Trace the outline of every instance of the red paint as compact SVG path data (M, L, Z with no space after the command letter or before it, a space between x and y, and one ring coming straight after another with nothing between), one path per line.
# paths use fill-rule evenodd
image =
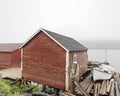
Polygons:
M9 68L11 64L11 53L9 52L0 52L0 69Z
M12 58L11 56L12 59L11 62L11 66L14 67L20 67L21 63L21 51L18 49L16 50L11 53L12 54Z
M39 34L32 39L29 43L24 46L23 51L23 56L24 54L23 61L23 77L30 80L46 85L62 89L65 89L65 73L66 55L66 51L57 44L50 38L45 34L45 33L41 32Z
M65 69L66 71L66 50L65 50L54 41L48 36L43 32L40 32L27 43L23 48L23 71L22 73L24 78L41 84L57 88L61 89L65 89L66 74ZM78 77L80 77L87 69L87 51L80 51L76 52L70 52L69 55L69 64L70 62L69 71L69 77L70 75L73 62L73 55L76 54L77 54L77 61L80 66L79 70L79 74L80 73ZM71 82L70 77L69 79L69 88L71 84Z
M15 50L17 51L9 52L0 52L0 69L4 69L12 67L20 67L21 56L20 55L20 50Z

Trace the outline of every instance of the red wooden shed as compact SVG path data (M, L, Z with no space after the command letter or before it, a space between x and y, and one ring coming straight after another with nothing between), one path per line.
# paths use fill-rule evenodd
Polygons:
M3 69L13 67L20 67L20 66L21 62L20 64L21 60L21 53L19 48L21 45L21 43L1 43L0 46L0 69Z
M21 49L21 53L22 61L21 59L22 72L22 76L26 79L39 83L45 85L61 89L69 90L70 86L71 70L73 63L76 63L78 67L77 68L77 75L75 76L80 77L87 69L87 63L88 59L87 52L87 48L82 45L73 39L56 33L46 30L41 28L34 34L20 47Z

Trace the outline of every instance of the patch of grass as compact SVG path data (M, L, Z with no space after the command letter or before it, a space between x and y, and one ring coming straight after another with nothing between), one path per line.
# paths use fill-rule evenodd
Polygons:
M41 91L43 89L41 87L30 85L23 84L17 85L18 84L10 85L11 81L9 80L0 79L0 93L6 94L4 95L7 96L25 96L25 94L23 92L29 89L32 89L31 92L37 91Z
M34 92L38 92L43 90L43 88L41 87L35 86L37 87L34 87L32 91Z
M10 94L10 89L11 89L9 85L8 86L8 81L1 79L0 80L0 93L5 93L5 95Z

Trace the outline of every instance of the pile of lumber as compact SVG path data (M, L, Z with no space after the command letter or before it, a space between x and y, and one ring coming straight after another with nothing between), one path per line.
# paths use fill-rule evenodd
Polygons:
M111 79L109 80L103 80L97 81L93 81L91 76L90 75L81 81L80 84L85 91L91 96L91 95L94 96L120 96L120 74L119 73L115 73ZM75 88L76 92L80 95L83 95L81 91L83 90L79 90L76 86L76 90Z
M92 87L93 89L94 82L92 82L92 80L90 76L89 76L86 78L81 82L80 83L80 84L84 90L88 93L93 92ZM79 90L76 86L76 89L75 89L77 93L82 95L81 90Z
M68 92L63 92L65 93L61 93L60 96L77 96L75 95L74 95Z

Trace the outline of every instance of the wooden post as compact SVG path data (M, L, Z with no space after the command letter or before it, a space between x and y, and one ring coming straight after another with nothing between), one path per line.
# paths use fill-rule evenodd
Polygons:
M77 64L75 63L73 63L71 75L71 90L70 90L72 94L75 94L75 86L74 81L77 68Z
M103 95L104 87L104 82L106 81L102 81L101 90L100 89L100 94Z
M117 82L115 82L115 88L116 96L119 96L120 95Z
M111 90L112 83L114 80L115 79L111 79L109 84L107 88L107 93L110 93L110 88Z
M98 85L98 96L99 96L100 92L100 91L101 86L99 82Z
M75 88L74 79L72 78L71 90L71 93L74 94L75 94Z
M96 84L98 83L94 84L94 96L98 96L98 84Z
M104 81L103 93L101 94L106 95L106 93L107 83L108 82Z
M113 80L110 92L110 95L108 96L114 96L115 92L114 91L114 80Z

